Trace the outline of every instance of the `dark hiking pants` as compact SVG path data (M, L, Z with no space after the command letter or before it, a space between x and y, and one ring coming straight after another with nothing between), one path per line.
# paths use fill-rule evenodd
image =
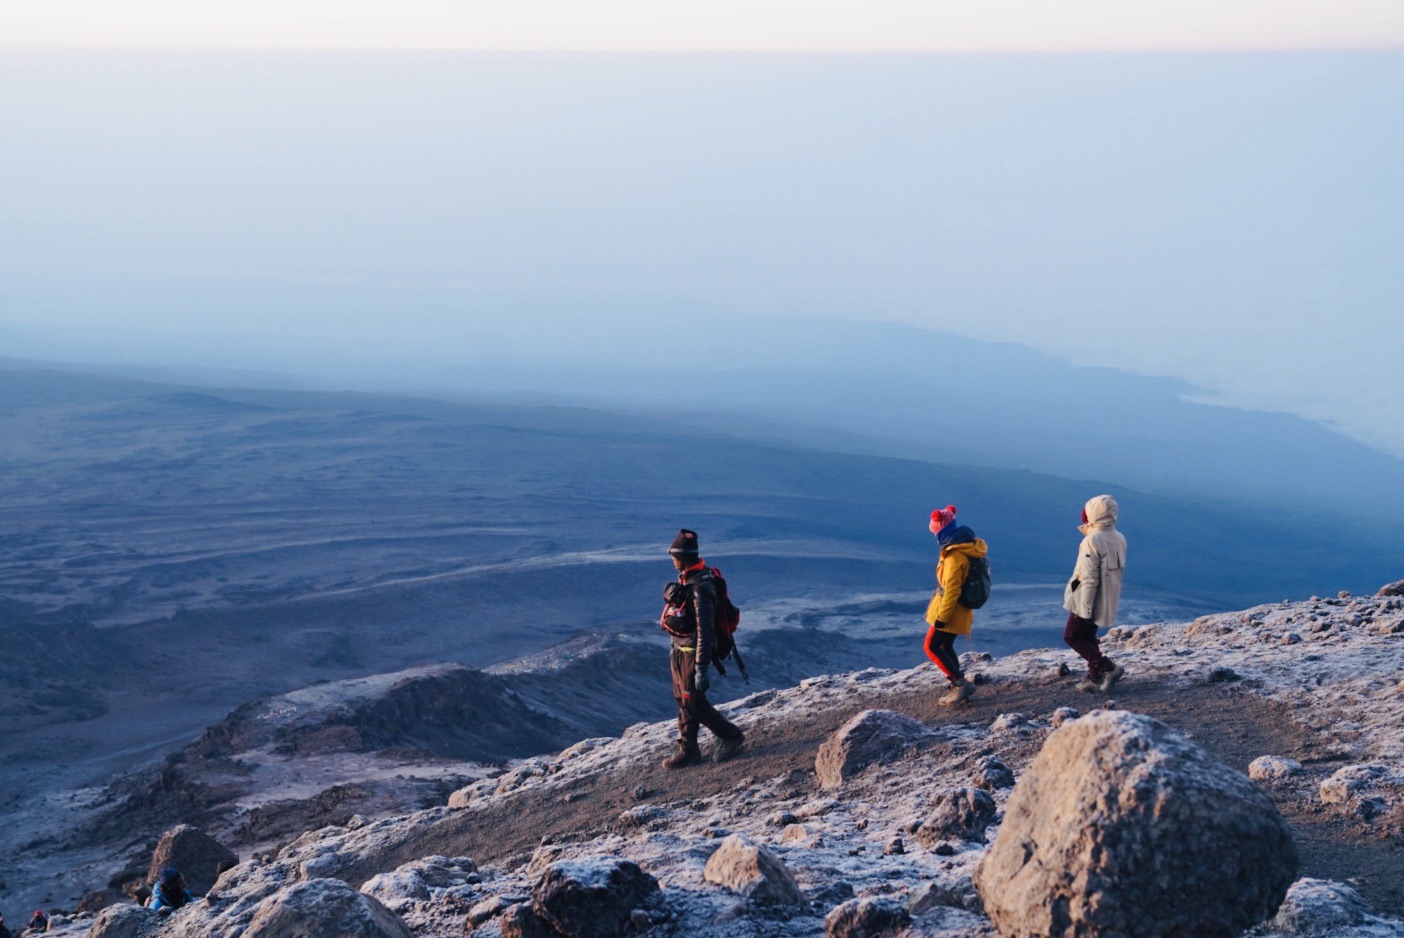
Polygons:
M695 651L692 647L674 646L671 652L671 666L673 693L678 706L678 720L679 738L690 747L696 747L700 724L704 725L719 738L733 739L741 735L741 731L718 712L695 686Z
M927 655L952 684L958 682L963 676L958 657L954 651L956 634L938 629L933 626L928 631L924 646Z
M1088 663L1088 675L1093 680L1099 680L1104 673L1111 668L1111 661L1102 653L1097 635L1097 626L1092 620L1082 618L1070 613L1065 628L1063 637L1066 644Z

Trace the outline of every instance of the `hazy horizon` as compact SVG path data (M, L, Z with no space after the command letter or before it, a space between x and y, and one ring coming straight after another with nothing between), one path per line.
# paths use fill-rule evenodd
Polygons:
M0 221L0 355L127 365L321 372L331 368L353 387L371 365L412 376L425 361L468 368L485 361L531 367L553 333L599 332L607 347L631 356L667 353L638 347L627 332L630 315L699 328L717 314L894 323L1032 348L1070 362L1180 379L1220 404L1303 415L1398 456L1404 455L1404 341L1397 326L1404 251L1404 122L1398 121L1404 52L1033 55L411 55L11 50L0 63L0 116L10 132L0 171L16 182Z

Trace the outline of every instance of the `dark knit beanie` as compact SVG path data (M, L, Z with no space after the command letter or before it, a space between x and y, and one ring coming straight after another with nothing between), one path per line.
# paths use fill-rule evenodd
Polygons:
M681 529L673 541L669 551L670 555L695 557L699 555L698 537L696 532L686 529Z

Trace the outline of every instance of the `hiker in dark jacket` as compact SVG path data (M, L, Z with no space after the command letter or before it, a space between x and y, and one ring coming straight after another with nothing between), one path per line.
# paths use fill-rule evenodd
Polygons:
M677 704L679 737L676 752L663 761L663 767L671 769L698 764L702 761L698 740L699 726L705 726L721 740L713 756L719 762L731 758L743 746L743 732L720 714L705 697L710 685L709 671L716 642L716 616L717 594L713 576L700 554L696 532L682 529L668 550L678 574L677 580L664 589L665 608L662 623L672 640L671 669L673 692Z
M153 885L151 898L146 902L146 906L164 917L196 899L189 891L180 871L174 868L162 868L159 872L158 881Z

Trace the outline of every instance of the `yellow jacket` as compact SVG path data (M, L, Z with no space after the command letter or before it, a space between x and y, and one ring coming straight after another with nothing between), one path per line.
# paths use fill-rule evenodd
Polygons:
M974 611L959 604L959 596L967 575L970 557L978 558L986 556L988 549L986 542L976 537L975 541L948 545L941 550L936 568L937 588L928 607L925 619L930 626L941 622L940 630L959 635L970 634Z

